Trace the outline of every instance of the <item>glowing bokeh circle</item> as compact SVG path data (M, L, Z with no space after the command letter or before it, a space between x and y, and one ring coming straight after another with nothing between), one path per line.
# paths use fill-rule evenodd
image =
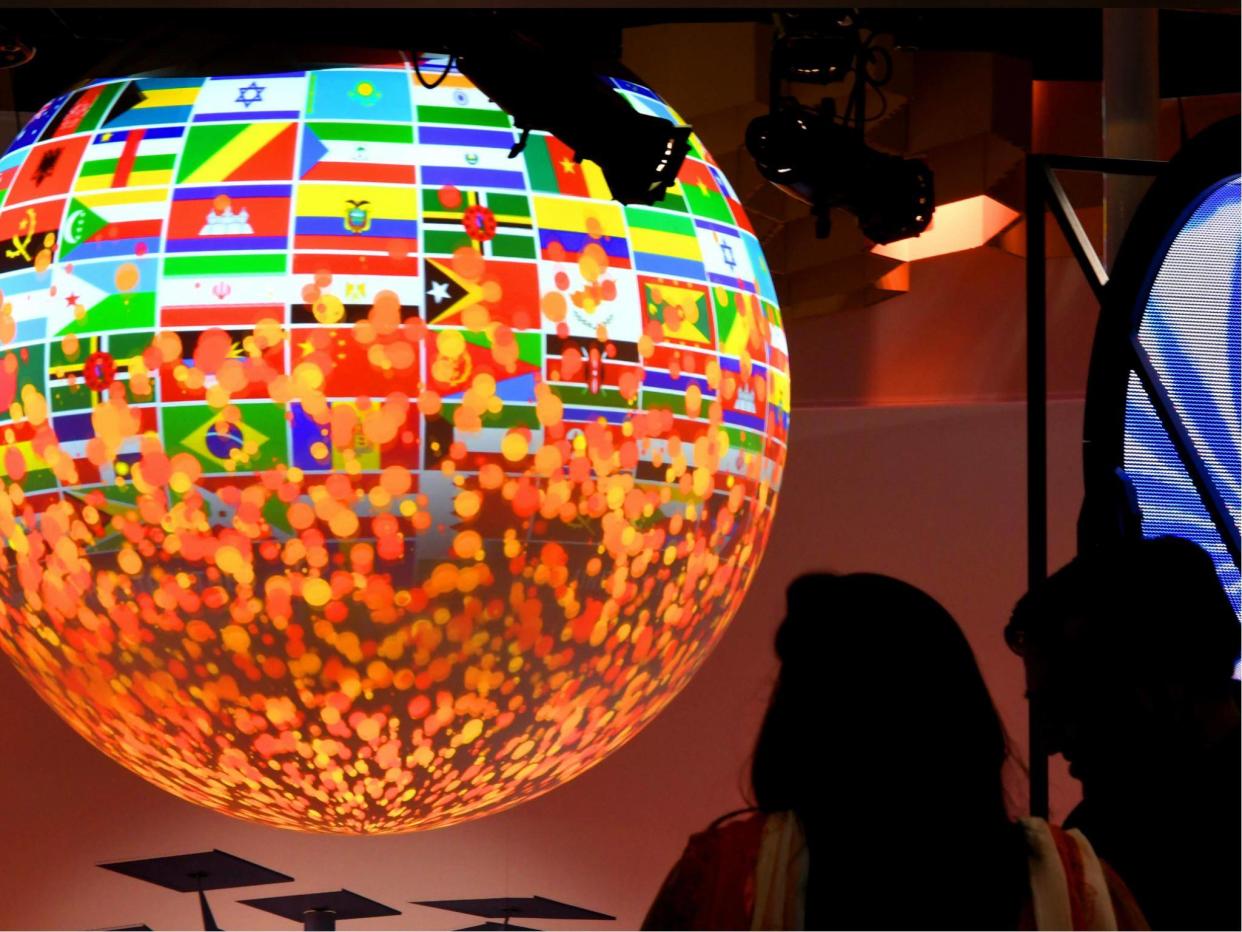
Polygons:
M735 193L696 139L675 188L654 208L613 202L599 170L540 132L512 159L512 121L456 72L428 90L402 55L385 64L237 77L146 77L90 83L45 105L0 160L0 536L0 645L39 694L86 739L151 782L189 801L274 826L326 832L391 832L446 825L531 798L582 772L635 734L683 687L737 610L765 547L784 464L789 416L788 353L769 272ZM617 79L615 87L639 111L678 119L651 90Z

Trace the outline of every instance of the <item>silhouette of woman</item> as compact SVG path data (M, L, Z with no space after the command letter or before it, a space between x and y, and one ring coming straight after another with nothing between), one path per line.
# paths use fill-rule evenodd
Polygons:
M969 645L951 615L929 595L899 580L875 574L813 574L797 578L787 590L788 612L775 637L781 669L756 743L751 770L754 808L725 816L691 839L650 909L644 929L994 928L1134 928L1146 928L1120 882L1095 858L1084 838L1035 820L1016 822L1009 816L1003 774L1009 756L1006 737Z

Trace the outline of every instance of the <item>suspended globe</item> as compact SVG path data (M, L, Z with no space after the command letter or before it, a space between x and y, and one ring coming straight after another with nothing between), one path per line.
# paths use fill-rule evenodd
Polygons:
M578 775L637 733L687 682L736 613L765 548L784 465L789 416L787 349L770 275L736 194L696 138L676 185L654 207L624 206L612 200L600 169L548 134L534 133L516 157L513 121L455 70L430 90L403 55L383 65L223 77L144 77L90 82L46 104L0 158L0 592L0 645L32 687L83 737L134 772L180 798L242 818L297 830L378 834L446 825L528 800ZM681 121L650 89L618 79L614 87L637 111Z

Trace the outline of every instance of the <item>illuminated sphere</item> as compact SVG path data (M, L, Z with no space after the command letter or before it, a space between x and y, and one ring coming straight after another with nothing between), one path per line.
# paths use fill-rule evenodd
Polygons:
M142 777L186 800L246 819L301 830L375 834L446 825L528 800L583 772L637 733L687 683L738 609L766 545L784 464L789 415L787 350L770 276L737 196L697 139L673 189L656 207L624 206L611 199L599 168L541 132L514 158L512 120L455 71L429 90L403 56L387 64L223 78L142 77L89 84L42 107L0 161L0 472L1 645L30 684L81 736ZM678 119L650 90L621 80L615 87L638 111Z

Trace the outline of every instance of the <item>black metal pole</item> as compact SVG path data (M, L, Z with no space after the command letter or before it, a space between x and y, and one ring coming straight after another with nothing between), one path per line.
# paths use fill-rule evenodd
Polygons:
M1028 586L1033 588L1043 582L1047 575L1047 485L1046 282L1045 205L1042 178L1043 163L1041 156L1029 155L1026 162L1026 240L1027 408ZM1049 812L1047 755L1040 725L1038 695L1028 695L1029 772L1029 808L1032 816L1046 818Z
M202 920L205 932L221 932L213 914L204 892L202 883L204 875L196 874L195 877Z

